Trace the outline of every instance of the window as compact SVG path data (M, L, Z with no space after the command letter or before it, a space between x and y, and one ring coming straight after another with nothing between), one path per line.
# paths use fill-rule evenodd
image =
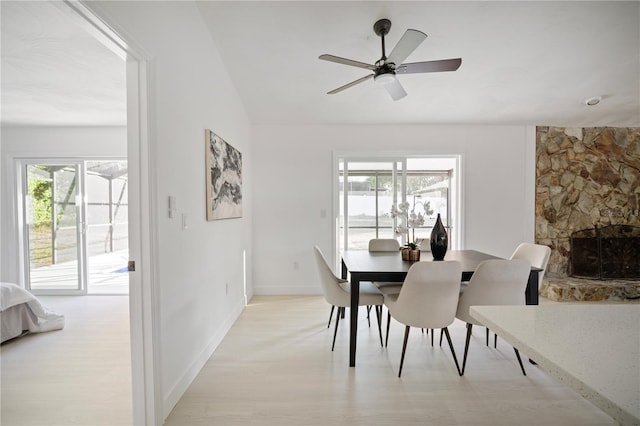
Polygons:
M346 249L367 249L369 240L373 238L398 238L402 245L407 241L407 233L396 234L397 219L391 216L391 207L405 201L409 204L409 210L424 214L425 223L411 230L409 239L428 239L439 213L449 235L449 247L454 249L459 247L457 200L458 196L457 183L459 157L410 157L373 160L355 158L338 157L337 195L338 217L336 233L338 251Z

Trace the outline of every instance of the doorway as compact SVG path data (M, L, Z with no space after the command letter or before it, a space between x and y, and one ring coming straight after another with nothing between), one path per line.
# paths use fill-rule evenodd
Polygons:
M55 140L37 127L28 149L16 146L13 151L7 151L3 142L3 156L6 151L8 164L15 165L13 160L46 156L71 156L75 161L80 156L120 155L127 157L129 165L128 176L129 255L131 267L127 275L129 280L129 327L131 347L131 361L133 408L133 424L158 424L162 418L162 399L158 383L160 355L156 337L157 298L153 292L153 279L152 224L142 219L152 217L153 197L150 180L152 175L149 157L151 151L148 128L148 85L147 69L149 57L143 53L133 41L125 40L116 33L119 26L103 14L98 3L66 0L58 2L8 2L2 5L2 27L3 45L14 46L13 50L3 49L3 62L8 53L26 53L21 57L15 55L16 68L22 72L12 74L22 80L28 70L36 70L30 76L41 79L48 86L54 83L54 76L64 76L63 82L70 82L71 86L59 91L68 106L82 105L76 116L87 120L79 123L66 121L59 124L51 120L38 124L52 126L58 136L58 126L73 126L75 132ZM119 57L126 66L126 148L126 156L120 149L114 154L96 139L90 139L97 150L85 150L87 139L80 139L87 125L96 125L95 119L107 119L115 109L103 110L97 114L91 114L88 93L95 94L98 88L113 88L112 82L90 85L90 90L81 91L86 78L68 78L74 70L84 69L73 64L105 64L101 61L87 61L87 45L92 44L88 33ZM17 248L3 251L3 270L7 264L12 280L25 284L22 240L25 234L19 227L21 220L21 199L15 192L22 187L15 182L22 176L22 170L11 169L5 182L12 196L2 200L3 204L11 207L9 232L3 232L3 247ZM60 20L63 28L61 40L56 46L63 46L62 41L81 41L82 47L68 50L84 56L77 62L70 61L68 55L54 55L46 45L54 32L39 30L33 40L25 36L25 31L58 24ZM24 67L24 59L63 59L64 72L52 73L60 68L44 66ZM41 114L34 113L34 108L23 108L16 111L28 111L27 119L58 119L57 113L71 110L66 108L52 108ZM38 94L50 94L52 90L41 90L9 98L9 93L3 90L3 119L8 118L5 99L39 100ZM43 55L31 54L31 48L45 46ZM34 85L12 84L8 87L33 89ZM103 65L92 76L102 76L107 68ZM102 129L113 128L113 122L103 122ZM6 36L12 27L18 35L13 38ZM28 42L29 49L20 48L20 40ZM81 285L76 283L73 291L80 293ZM89 300L89 297L72 297L78 301ZM71 102L73 95L79 96L80 102ZM75 244L87 235L81 234L75 240ZM87 33L74 31L77 25ZM7 80L3 72L3 86ZM26 25L35 21L39 25ZM112 97L100 97L106 101ZM37 7L44 10L30 10ZM48 15L40 17L41 12Z

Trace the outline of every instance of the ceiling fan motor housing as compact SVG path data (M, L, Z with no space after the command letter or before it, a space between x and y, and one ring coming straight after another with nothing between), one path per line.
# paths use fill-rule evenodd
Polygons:
M394 75L396 74L395 69L395 64L391 63L384 63L380 65L379 65L374 72L374 79L381 75L385 75L389 74Z
M388 34L390 30L391 26L391 21L387 19L381 19L377 21L376 22L373 27L375 34L382 37Z

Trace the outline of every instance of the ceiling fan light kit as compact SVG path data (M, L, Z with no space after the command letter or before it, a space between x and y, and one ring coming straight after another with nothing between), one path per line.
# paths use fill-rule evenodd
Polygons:
M373 78L376 83L383 85L394 101L401 99L408 95L397 78L397 74L423 73L453 71L457 70L462 62L461 58L411 63L403 63L408 57L427 37L425 33L412 29L407 29L388 57L386 56L385 37L390 31L391 23L389 19L380 19L373 26L375 34L381 37L382 57L373 65L328 54L319 55L319 59L365 69L374 72L331 91L327 94L336 94L348 88Z
M375 76L374 77L374 81L379 84L385 85L387 84L392 83L397 80L396 79L395 73L384 73L386 74L382 74Z

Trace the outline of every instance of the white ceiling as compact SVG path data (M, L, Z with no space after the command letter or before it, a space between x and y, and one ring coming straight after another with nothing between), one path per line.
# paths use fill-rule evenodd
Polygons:
M577 126L640 126L640 2L494 2L372 1L338 2L331 1L237 2L199 1L198 6L253 124L395 123L510 124ZM66 123L124 123L124 63L97 42L59 17L36 18L28 2L9 5L2 1L2 122L27 122L31 120ZM392 20L392 29L386 40L388 53L408 27L428 33L428 37L406 61L411 62L462 57L462 65L457 72L404 75L398 76L409 96L396 102L371 80L331 96L326 92L367 74L366 70L318 60L320 54L327 53L371 64L381 57L380 38L373 33L372 24L381 17ZM604 100L596 107L586 107L585 99L600 95Z
M16 2L10 1L1 1L1 83L2 125L107 126L126 124L125 62L93 37L79 24L79 20L71 18L62 4L58 3L29 1Z

